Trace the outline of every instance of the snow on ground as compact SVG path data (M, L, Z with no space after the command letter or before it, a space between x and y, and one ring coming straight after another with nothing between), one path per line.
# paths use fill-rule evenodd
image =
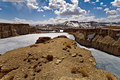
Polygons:
M75 40L74 36L70 35L67 33L44 33L42 34L31 34L25 35L14 37L2 39L0 39L0 54L2 54L8 51L22 47L23 47L34 44L39 37L49 37L53 38L58 36L61 35L65 35L69 38ZM120 57L115 57L117 56L110 55L104 52L97 50L93 48L89 48L82 46L78 44L79 47L84 48L85 48L91 51L93 56L95 57L97 63L96 67L100 69L103 69L113 73L114 74L118 77L120 78Z

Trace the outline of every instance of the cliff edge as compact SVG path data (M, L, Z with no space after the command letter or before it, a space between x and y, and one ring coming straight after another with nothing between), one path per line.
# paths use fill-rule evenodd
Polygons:
M51 39L48 37L39 38L39 40L37 40L36 44L28 46L28 47L21 48L14 50L8 52L0 56L0 80L120 80L116 76L111 73L104 70L98 69L95 68L96 64L95 60L90 51L76 46L76 42L63 36L57 38Z
M0 23L0 38L5 38L12 37L20 35L30 34L33 33L37 33L38 31L39 30L35 27L30 26L29 24L14 24L4 23Z

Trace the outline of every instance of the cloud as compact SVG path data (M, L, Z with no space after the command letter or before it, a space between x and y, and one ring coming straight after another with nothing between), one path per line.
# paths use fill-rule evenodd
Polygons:
M38 4L36 0L27 0L27 6L32 9L38 9L39 8Z
M106 13L108 17L106 18L110 20L108 21L120 21L120 15L118 15L119 8L118 8L115 10L110 10L109 8L105 8L104 10Z
M120 11L120 8L115 9L118 11Z
M84 0L84 2L90 2L90 0Z
M72 3L76 5L78 5L78 0L71 0Z
M4 2L25 2L27 0L1 0Z
M51 9L47 6L46 6L41 7L45 10L49 10Z
M120 15L114 15L112 16L108 16L109 19L120 19Z
M2 9L3 8L0 8L0 12Z
M37 11L40 12L44 12L44 10L39 8Z
M40 8L32 3L27 3L27 6L32 9L37 9Z
M56 14L62 16L75 15L81 15L86 13L87 12L79 7L78 6L78 0L71 0L71 1L73 4L68 3L64 0L49 0L49 9L58 9L53 12Z
M38 9L39 8L38 4L36 0L3 0L1 1L6 2L19 3L24 3L29 7L27 8L34 9Z
M100 5L103 5L105 3L101 2Z
M102 7L97 7L96 9L100 10L104 9Z
M49 0L49 8L52 9L56 9L61 7L67 3L63 0Z
M117 11L115 10L109 10L107 11L106 12L106 13L108 16L117 15Z
M53 10L54 8L54 13L61 16L65 16L76 15L81 15L86 13L86 11L80 8L78 5L79 1L78 3L79 0L71 0L71 1L73 4L68 3L64 0L49 0L48 6L44 6L40 7L37 1L38 0L2 0L8 2L24 3L26 4L28 8L33 9L35 9L39 12L44 12L44 10Z
M104 11L109 11L109 8L105 8Z
M72 15L81 15L86 13L86 11L81 9L80 7L70 4L65 4L67 5L63 5L65 6L58 9L60 10L55 10L55 14L63 16Z
M115 1L111 2L112 5L116 7L120 7L120 0L113 0Z
M46 15L43 15L43 17L46 17Z
M99 0L96 0L96 2L99 2Z

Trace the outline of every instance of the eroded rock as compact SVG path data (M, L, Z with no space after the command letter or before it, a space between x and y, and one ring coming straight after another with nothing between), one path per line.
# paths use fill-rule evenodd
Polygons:
M119 80L116 76L111 73L104 70L96 69L95 67L96 63L94 58L91 53L91 52L85 49L80 48L73 44L76 42L72 40L67 38L59 38L55 39L52 39L52 43L51 40L48 44L46 41L46 44L41 43L26 47L10 51L0 56L0 80ZM65 50L62 49L66 47L68 51L69 49L69 53ZM69 54L75 54L73 53L77 53L77 57L76 54L72 56ZM66 46L69 45L70 47ZM75 47L77 48L74 48Z

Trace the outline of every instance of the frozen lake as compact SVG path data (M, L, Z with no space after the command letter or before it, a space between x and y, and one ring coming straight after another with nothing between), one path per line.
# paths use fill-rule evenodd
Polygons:
M67 33L45 33L43 34L31 34L25 35L14 37L4 39L0 39L0 54L3 54L8 51L22 47L23 47L34 44L39 37L49 37L53 38L61 35L65 35L69 38L74 40L75 39L74 36L70 35ZM91 51L93 56L95 57L97 63L96 67L100 69L103 69L113 73L114 74L118 77L120 78L120 58L112 55L110 55L104 52L97 50L93 48L87 48L78 44L78 46L83 47L81 48L85 48Z

